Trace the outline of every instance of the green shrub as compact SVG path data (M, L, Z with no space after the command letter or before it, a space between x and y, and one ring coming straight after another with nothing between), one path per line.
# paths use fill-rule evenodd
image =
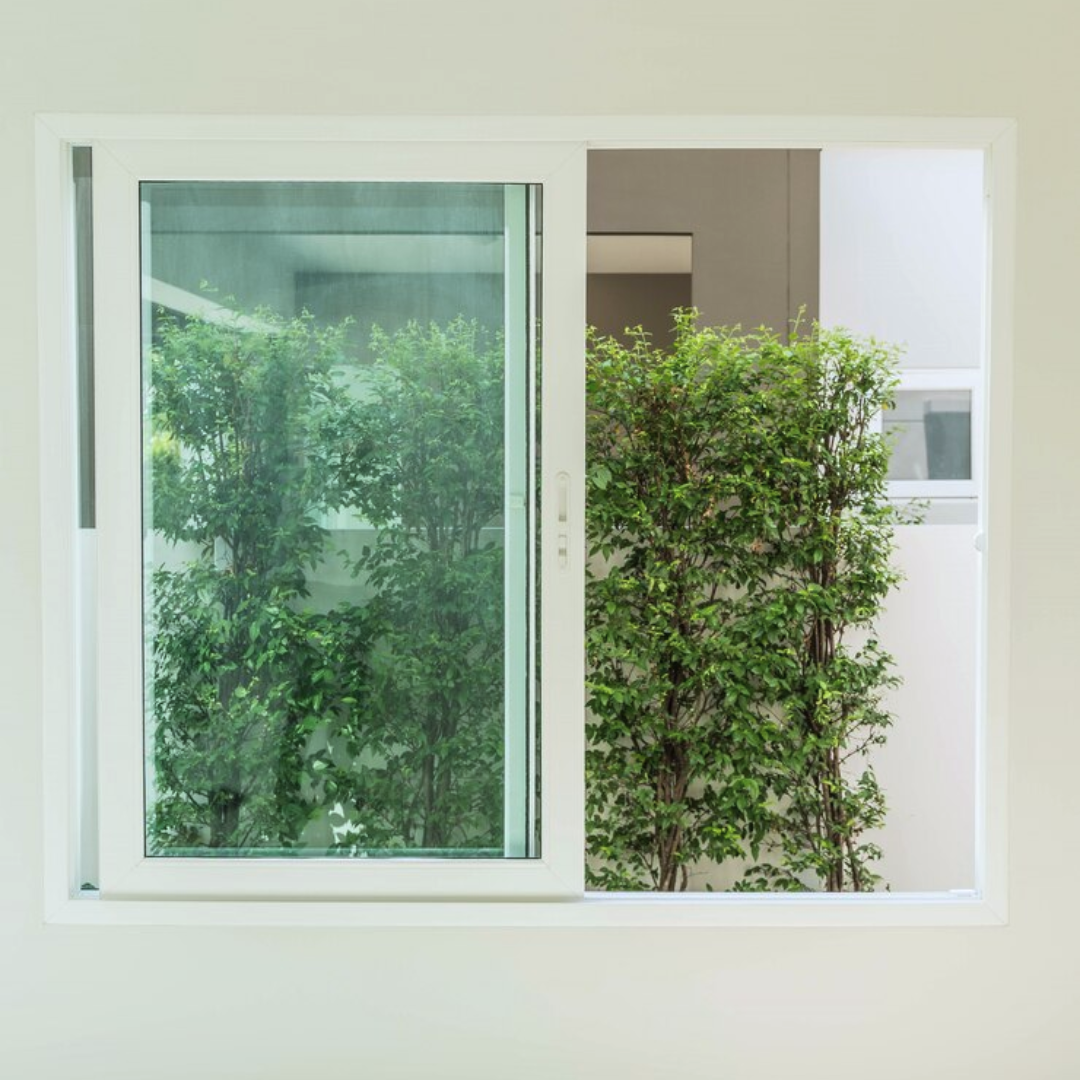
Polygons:
M643 333L632 334L628 345L590 335L587 376L589 466L587 523L591 562L587 591L589 698L587 781L589 880L607 889L687 889L692 874L732 859L771 857L753 869L742 887L864 889L876 882L867 865L880 853L859 838L883 820L884 802L869 766L853 777L850 763L883 738L890 719L880 696L894 681L890 659L871 637L859 648L844 633L871 630L897 575L889 565L896 514L884 496L889 447L873 427L874 417L889 401L896 383L894 350L817 327L787 344L773 335L698 328L693 312L676 313L676 338L670 350L653 349Z

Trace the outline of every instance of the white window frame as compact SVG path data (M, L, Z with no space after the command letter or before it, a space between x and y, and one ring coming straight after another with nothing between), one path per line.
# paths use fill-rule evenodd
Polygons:
M288 118L52 115L37 118L40 358L41 362L45 688L45 907L49 921L82 923L441 926L866 926L999 924L1006 920L1006 717L1009 659L1010 412L1016 125L999 119L714 117ZM545 604L557 569L554 482L558 473L570 478L570 552L579 551L583 504L583 347L585 259L585 152L592 148L820 148L880 144L915 147L975 147L986 152L989 248L984 369L993 375L984 413L993 436L975 447L986 536L981 598L976 888L953 893L844 895L716 894L585 894L583 887L583 574L574 561L558 587L557 609L575 618L543 636L544 744L542 858L522 875L514 861L495 860L469 883L428 872L426 863L398 864L384 881L372 875L363 888L320 876L326 867L291 859L288 879L255 863L225 891L184 860L185 880L165 879L141 858L143 817L120 820L121 807L141 804L142 753L108 721L96 737L104 761L127 760L125 775L108 779L125 791L102 799L102 864L109 887L98 895L79 895L78 869L81 652L75 505L75 407L69 147L93 146L97 205L99 170L126 173L129 197L95 212L95 266L98 286L107 272L129 305L139 296L136 179L290 179L349 178L493 180L544 184L544 316L542 572ZM130 402L126 420L97 426L101 452L138 474L136 379L110 388L108 366L99 359L97 377L104 398ZM100 667L131 715L141 677L131 628L99 627ZM128 529L119 557L141 564L139 535ZM104 516L135 512L99 491ZM118 343L133 371L139 371L137 340ZM98 324L113 301L95 298ZM280 164L299 147L303 163ZM378 171L379 154L395 163ZM561 436L547 425L559 415ZM112 347L98 340L99 358ZM374 173L357 175L364 160Z
M966 480L888 480L889 497L899 500L920 499L977 499L981 490L983 461L977 449L983 444L983 427L984 370L977 368L907 368L901 370L897 390L902 391L965 391L970 393L971 415L971 478Z

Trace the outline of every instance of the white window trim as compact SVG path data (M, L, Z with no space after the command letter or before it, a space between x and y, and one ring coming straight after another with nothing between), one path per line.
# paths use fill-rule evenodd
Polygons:
M51 114L37 119L40 361L42 425L43 645L48 662L44 693L44 840L46 847L45 909L47 921L103 924L541 926L927 926L1000 924L1007 919L1006 749L1009 655L1010 428L1016 147L1014 122L1003 119L750 117L600 117L288 118L103 116ZM981 148L987 155L989 236L985 367L994 377L984 413L995 438L980 445L985 546L979 662L976 889L948 894L792 895L714 894L710 895L582 894L580 846L575 866L562 871L561 901L534 899L558 891L523 888L512 899L440 900L423 899L342 901L324 893L316 904L276 899L188 900L102 899L77 894L79 693L76 583L74 342L68 312L73 311L68 149L72 145L126 144L152 139L170 175L188 156L185 141L244 145L254 179L272 175L275 152L283 141L315 145L431 142L469 144L484 158L483 144L538 142L578 144L580 205L557 224L545 213L545 246L556 228L578 247L579 271L557 279L545 273L545 286L559 293L545 298L545 330L556 308L577 320L577 336L562 345L580 365L585 247L583 151L587 148L827 148L856 145ZM565 686L580 685L581 651L576 627L563 634ZM571 477L573 514L580 515L582 461L572 453L562 469ZM583 823L581 785L560 783L565 809ZM566 733L576 728L579 752L583 736L583 702L566 704Z

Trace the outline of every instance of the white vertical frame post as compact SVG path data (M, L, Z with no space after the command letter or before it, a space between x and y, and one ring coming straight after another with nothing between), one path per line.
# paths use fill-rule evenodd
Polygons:
M143 388L149 385L149 359L153 336L153 300L154 288L152 246L152 210L150 202L143 199L141 188L139 194L139 260L141 333L140 338L140 434L141 489L140 512L140 547L142 575L141 596L145 608L152 567L151 550L146 541L146 501L153 497L151 462L146 452L151 440L148 402ZM152 701L154 656L152 649L146 647L146 634L140 634L142 670L142 788L145 807L150 808L156 797L156 780L151 767L154 730L149 725L154 722L152 711L146 707ZM148 831L144 812L143 839L144 853L148 846Z
M46 918L62 917L79 891L82 769L80 757L84 708L79 666L87 659L80 647L84 606L79 604L81 555L79 547L77 441L78 422L74 228L71 144L41 119L37 120L36 161L38 184L37 225L41 250L38 263L38 315L41 500L40 522L42 573L42 649L46 662L42 692L44 777L41 813L45 849L43 891Z
M539 471L540 457L539 439L540 367L539 344L540 253L539 234L541 226L542 193L538 186L528 188L528 317L531 330L528 340L528 360L527 413L532 425L527 457L528 489L532 494L528 501L529 568L527 605L531 624L528 636L527 669L528 687L527 774L529 786L527 794L528 840L530 855L538 852L539 769L538 736L540 682L538 664L540 652L538 637L540 630L539 596L539 561L540 511L544 485Z
M586 146L581 143L568 155L543 188L543 268L540 305L543 327L541 398L541 476L540 635L541 709L539 731L542 758L540 767L541 849L544 859L554 858L580 898L584 890L585 830L584 750L585 613L584 604L585 572L585 397L584 330L586 322ZM561 732L560 745L571 758L573 768L552 769L546 746L554 728L560 728L568 715L576 718L571 730ZM566 520L559 521L559 489L562 477L570 477ZM568 539L568 558L560 555L560 538ZM565 845L562 837L578 837L576 849ZM561 265L576 267L576 273L560 273Z
M104 146L94 145L94 229L96 371L95 402L98 464L97 517L98 758L100 841L100 885L104 895L113 883L128 879L145 858L143 716L143 637L142 390L143 308L140 258L142 243L138 179Z
M1008 915L1008 766L1007 762L1011 620L1010 597L1012 482L1013 293L1014 289L1016 180L1016 127L1010 122L987 146L987 258L982 427L979 451L981 461L980 518L983 570L980 581L980 632L977 689L978 728L976 782L976 876L980 894L988 912L1004 923Z
M75 346L78 458L76 473L78 487L77 556L75 595L78 622L76 664L82 676L78 684L78 775L77 810L79 816L77 844L76 888L95 887L99 879L98 856L99 829L96 755L97 751L96 708L97 635L96 620L96 533L94 527L94 430L91 412L93 397L93 324L92 301L93 272L89 262L92 255L92 166L89 147L71 148L73 197L71 232L73 244L73 324L75 328Z

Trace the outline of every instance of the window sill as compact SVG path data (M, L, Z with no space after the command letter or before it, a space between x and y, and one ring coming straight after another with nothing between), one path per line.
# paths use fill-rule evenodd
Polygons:
M854 928L1000 926L1007 922L1004 904L992 904L973 889L950 892L858 895L720 894L716 895L588 894L581 899L564 901L413 901L387 902L208 900L103 900L91 891L63 902L46 915L46 923L68 925L245 926L268 927L459 928Z

